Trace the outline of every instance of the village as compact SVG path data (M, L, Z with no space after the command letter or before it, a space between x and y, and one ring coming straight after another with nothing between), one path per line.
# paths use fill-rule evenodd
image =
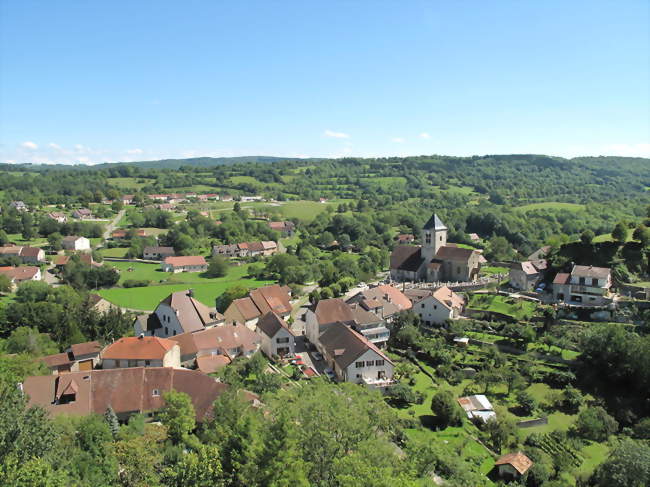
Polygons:
M39 358L50 375L29 376L19 385L31 404L41 406L53 416L103 414L110 408L124 424L135 414L144 414L153 421L164 404L164 393L174 389L190 396L198 423L209 416L210 406L228 387L226 369L263 354L264 373L274 377L279 387L299 387L309 381L348 382L380 392L403 419L415 422L406 431L415 438L428 434L454 442L473 438L462 454L480 457L479 471L493 479L520 479L536 463L526 455L526 444L551 454L563 443L554 431L565 433L579 415L566 416L561 396L556 404L546 402L550 392L561 395L561 384L533 377L565 377L578 354L568 338L542 332L554 323L614 321L629 300L649 298L650 288L618 294L610 268L569 263L559 272L550 272L551 246L543 247L523 261L487 261L479 234L468 235L477 246L448 242L448 228L437 214L430 215L419 235L397 233L387 265L366 283L351 282L332 295L316 283L300 288L247 277L245 295L236 295L217 311L218 295L197 289L213 267L248 269L292 250L305 223L297 219L274 221L258 217L268 240L214 243L203 255L186 255L165 242L161 230L134 226L139 211L169 212L177 222L196 214L207 221L213 218L208 202L227 201L234 212L249 212L251 219L265 212L239 207L244 202L262 203L262 198L189 193L178 194L124 195L118 202L106 200L96 207L106 219L97 219L90 208L35 210L16 200L9 206L19 214L36 213L41 222L50 220L65 228L75 222L96 222L104 224L101 238L76 235L46 239L49 245L33 246L7 242L0 249L0 256L6 264L0 270L14 293L31 280L57 287L67 281L70 268L77 266L115 274L106 291L91 291L92 307L100 313L125 312L134 317L130 333L107 340L73 343L59 353ZM429 425L420 411L433 401L451 408L449 424ZM138 311L137 292L158 288L171 291L145 313ZM570 450L578 467L601 457L607 451L590 445ZM506 362L516 367L527 361L527 375L510 370L508 377L498 377ZM110 289L118 282L130 294L128 302L114 299ZM323 241L323 248L338 254L354 252L352 247ZM173 286L136 277L159 274L177 280ZM263 395L246 389L246 398L255 408L263 407ZM516 426L507 433L493 432L494 428L505 428L506 419ZM441 400L438 381L450 384Z

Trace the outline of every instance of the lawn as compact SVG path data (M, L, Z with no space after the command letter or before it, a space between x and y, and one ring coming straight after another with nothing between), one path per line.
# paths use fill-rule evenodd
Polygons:
M274 282L245 278L248 266L231 267L227 276L220 278L207 278L198 273L182 273L178 274L164 273L159 270L160 266L156 264L152 264L125 262L109 262L108 264L121 270L120 283L127 279L142 280L149 280L155 283L147 287L131 288L115 288L100 290L99 294L116 305L133 309L144 310L153 310L159 302L172 292L192 288L198 300L207 305L212 307L216 297L235 284L239 284L251 288L272 284ZM165 284L157 284L163 279ZM134 269L129 273L128 268Z
M28 240L23 239L21 234L8 234L9 241L21 246L29 246L40 247L47 246L48 242L46 238L39 237L35 237L31 239L26 239Z
M491 266L485 266L481 267L480 272L483 275L488 275L507 274L509 273L509 269L505 267Z
M98 251L103 257L124 258L128 248L124 247L117 247L115 248L102 248Z
M594 243L598 243L614 241L610 233L608 233L606 234L597 235L593 240ZM628 242L632 240L632 233L630 230L627 237L626 242Z
M121 190L138 190L143 187L147 184L152 182L155 180L145 180L148 182L140 183L136 181L140 178L124 177L118 177L114 178L108 178L108 183L112 185Z
M507 315L519 320L529 319L533 314L536 308L536 304L528 301L518 300L497 295L477 294L472 294L468 308L481 311L487 311Z
M539 203L533 203L526 205L520 206L515 208L516 210L525 212L535 210L556 210L581 211L585 211L585 205L581 204L570 203L556 202L541 202Z

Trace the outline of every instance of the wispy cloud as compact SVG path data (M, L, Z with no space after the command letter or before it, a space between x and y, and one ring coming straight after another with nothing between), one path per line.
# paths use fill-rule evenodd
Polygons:
M404 143L405 141L405 139L401 137L393 137L392 139L391 137L391 142L398 143Z
M128 149L126 152L127 154L134 155L142 154L144 152L143 150L139 148L134 148L136 149Z
M614 155L632 157L650 157L650 143L639 143L637 144L612 144L602 147L602 155Z
M333 131L328 129L323 132L326 137L339 138L347 139L350 138L350 135L346 133Z
M429 139L431 138L430 134L426 132L423 132L419 134L419 137L423 139Z
M21 142L21 147L27 149L31 150L35 150L38 149L38 145L35 143L31 141L26 141L22 143Z
M60 150L62 149L61 146L55 143L50 143L49 142L48 147L55 150Z

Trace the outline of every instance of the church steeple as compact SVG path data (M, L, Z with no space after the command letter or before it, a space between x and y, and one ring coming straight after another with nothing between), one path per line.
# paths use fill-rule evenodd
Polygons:
M439 248L445 246L447 241L447 227L442 222L435 212L424 226L422 232L422 251L421 249L422 257L428 262L434 258Z

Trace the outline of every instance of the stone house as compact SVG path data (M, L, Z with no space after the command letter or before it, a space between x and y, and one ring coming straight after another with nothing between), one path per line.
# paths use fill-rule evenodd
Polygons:
M277 285L266 286L250 290L248 296L234 300L224 312L224 316L227 321L244 324L252 330L254 330L260 317L271 311L277 314L282 318L287 318L290 314L292 310L290 290L287 286L281 286Z
M570 273L558 273L553 282L553 294L556 301L575 306L604 306L610 304L612 300L611 288L612 284L611 269L591 266L574 265Z
M528 261L512 263L510 264L509 277L511 287L524 291L533 291L539 283L543 280L547 266L547 261L543 259L533 261Z
M99 342L93 341L71 345L65 352L46 356L41 359L54 375L80 371L86 371L91 370L98 366L101 362L101 354L102 348Z
M180 348L178 344L172 340L151 336L141 335L137 337L124 337L109 345L102 351L102 369L134 367L180 367Z

